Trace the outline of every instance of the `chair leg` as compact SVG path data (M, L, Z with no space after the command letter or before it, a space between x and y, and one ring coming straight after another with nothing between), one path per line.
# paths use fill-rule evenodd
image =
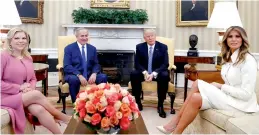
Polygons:
M62 88L58 87L58 92L59 98L57 102L58 103L60 103L61 99L61 89Z
M170 96L171 108L171 113L170 111L171 114L175 114L175 109L173 107L175 99L175 93L173 92L168 92L169 98Z
M62 98L63 110L61 112L65 114L66 114L66 97L67 97L64 93L61 98Z

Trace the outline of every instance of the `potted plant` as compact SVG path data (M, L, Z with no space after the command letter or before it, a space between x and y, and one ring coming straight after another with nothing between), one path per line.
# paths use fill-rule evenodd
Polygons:
M130 10L126 10L108 9L85 9L81 7L77 10L73 10L72 16L74 21L74 23L87 23L106 24L144 24L147 20L148 22L148 16L146 12L147 11L142 9Z

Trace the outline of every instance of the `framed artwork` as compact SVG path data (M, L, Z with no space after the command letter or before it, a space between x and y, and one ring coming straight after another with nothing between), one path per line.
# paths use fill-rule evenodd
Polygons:
M43 22L43 9L44 1L42 0L15 0L15 3L20 17L23 23L33 23L42 24Z
M130 8L130 0L91 0L91 2L90 7L93 8L123 8L127 9Z
M176 25L177 27L192 26L206 26L208 23L210 17L213 10L214 4L214 0L176 0Z

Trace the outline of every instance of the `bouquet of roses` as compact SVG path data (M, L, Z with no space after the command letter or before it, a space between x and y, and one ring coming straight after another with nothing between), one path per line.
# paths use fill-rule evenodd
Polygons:
M98 85L93 85L78 93L77 98L75 102L74 112L74 117L80 120L90 128L94 130L99 130L108 131L111 129L120 129L124 130L128 129L131 121L138 118L139 114L139 110L134 98L126 89L122 89L119 84L109 84L103 83Z

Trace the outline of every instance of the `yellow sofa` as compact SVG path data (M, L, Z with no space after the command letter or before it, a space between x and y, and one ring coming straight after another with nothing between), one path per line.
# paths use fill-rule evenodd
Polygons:
M174 39L167 38L163 37L156 37L156 40L166 45L167 45L168 49L169 62L169 66L168 70L170 71L170 81L168 83L168 94L170 98L171 106L171 114L173 114L175 113L175 109L174 111L173 106L175 98L175 94L174 77L174 71L176 70L176 66L174 64ZM146 81L142 82L142 97L141 97L143 100L143 91L157 91L157 83L156 81L148 82L144 82ZM128 85L128 89L132 89L131 84L129 81Z

